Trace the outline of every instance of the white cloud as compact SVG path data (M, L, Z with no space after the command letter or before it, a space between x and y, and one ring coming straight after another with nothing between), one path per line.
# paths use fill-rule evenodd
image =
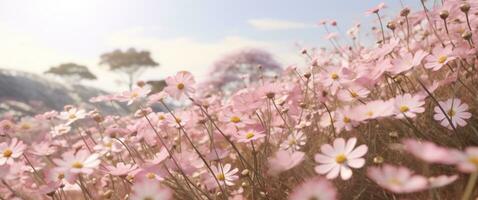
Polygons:
M250 19L252 20L248 20L248 24L255 28L259 30L267 30L265 31L272 30L279 30L296 29L300 29L313 27L309 24L308 24L300 22L284 20L266 19Z

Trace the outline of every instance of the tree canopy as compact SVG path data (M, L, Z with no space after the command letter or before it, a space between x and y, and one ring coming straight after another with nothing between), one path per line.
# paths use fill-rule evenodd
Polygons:
M81 79L94 80L98 78L92 73L89 70L86 66L81 65L74 63L64 63L57 66L52 67L48 70L43 73L47 74L51 74L58 75L58 76L72 78L72 77Z

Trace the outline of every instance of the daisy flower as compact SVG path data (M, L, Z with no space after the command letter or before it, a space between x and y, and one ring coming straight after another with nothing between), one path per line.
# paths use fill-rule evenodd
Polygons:
M437 188L442 187L448 185L452 183L458 179L458 175L446 176L448 175L442 175L434 177L430 177L429 176L428 181L429 188Z
M260 132L255 131L255 130L250 129L246 131L239 131L238 134L235 135L237 139L238 142L246 143L257 140L258 139L265 137L265 134L264 134Z
M132 188L133 193L129 200L168 200L172 199L172 192L169 188L161 187L158 181L154 180L145 180L140 182L136 182L132 187Z
M396 119L397 118L401 119L406 117L411 118L415 118L417 113L423 113L426 109L422 106L426 103L425 102L420 96L416 95L417 96L412 96L412 95L407 93L407 94L396 96L393 102L394 102L394 107L396 115Z
M292 134L290 134L284 142L280 144L280 148L284 149L285 150L290 150L294 151L296 150L300 150L300 148L306 144L307 136L306 138L305 134L300 130L296 131L293 131Z
M215 166L211 166L211 168L215 177L209 177L209 178L206 182L209 188L213 188L217 187L217 183L215 179L217 179L218 180L220 185L232 186L234 185L234 181L238 179L239 177L235 174L240 170L236 168L232 169L232 168L231 164L226 164L222 167L221 165ZM210 173L209 176L211 176Z
M67 170L73 173L79 173L90 174L98 167L101 162L98 158L99 158L99 154L91 154L86 150L81 149L83 150L79 150L75 155L74 151L69 151L62 154L62 159L53 159L54 163L57 164L59 169L62 169Z
M393 115L393 109L389 109L394 107L393 106L393 102L389 101L377 100L372 101L368 102L364 105L359 105L353 109L352 115L353 113L352 120L353 119L359 122L361 121L386 117Z
M174 76L170 76L165 79L167 86L164 90L167 93L172 97L176 99L180 99L183 95L189 95L195 92L195 90L194 86L195 82L194 78L190 72L184 71L180 71Z
M319 178L315 178L308 180L297 187L293 190L288 199L291 200L311 200L315 199L322 200L336 200L337 198L337 191L333 184L326 180L327 179Z
M440 69L445 65L457 58L452 55L452 46L450 46L443 48L439 46L438 46L433 50L431 55L427 56L425 65L424 65L426 69L431 69L434 71L436 71Z
M456 158L457 162L456 163L457 166L460 171L466 173L470 173L478 171L478 147L467 147L464 152L456 150L455 151L454 150L452 155Z
M137 169L139 167L135 164L127 164L120 162L122 163L117 163L116 166L106 166L107 172L112 175L117 176L125 176L129 173Z
M442 147L439 146L431 142L427 142L427 141L422 142L415 140L411 139L407 139L402 142L403 143L405 147L404 149L416 157L424 161L429 163L452 164L456 161L455 160L454 156L452 156L451 151L446 148Z
M335 179L339 174L344 181L352 177L352 170L349 168L359 168L363 167L365 163L365 159L361 158L363 156L367 153L368 149L367 145L361 145L356 148L354 148L356 144L357 140L355 137L346 141L342 138L338 138L334 140L333 145L325 144L321 146L321 152L324 154L315 154L315 161L319 163L319 165L315 167L315 171L320 174L328 174L325 176L329 179Z
M130 91L126 91L119 95L118 95L116 99L121 102L127 102L127 105L131 105L134 102L144 98L151 92L151 88L147 86L143 86L145 87L137 87Z
M426 178L420 175L415 175L408 169L404 167L398 167L390 165L385 165L382 167L370 167L367 172L369 178L371 179L383 188L384 188L394 193L410 193L419 191L427 188L428 182Z
M57 150L57 148L56 147L52 145L50 141L42 141L44 142L34 143L31 146L30 154L31 153L38 156L46 156L54 154Z
M65 124L59 124L59 125L52 127L50 133L52 137L55 137L63 135L71 131L71 127L69 125Z
M231 111L226 111L222 113L222 118L221 116L220 120L229 124L231 124L237 127L242 128L249 124L253 124L254 122L253 120L249 119L250 118L245 115L240 113L235 113Z
M273 157L269 158L268 163L269 169L268 173L272 175L277 175L282 172L291 169L301 163L304 159L305 154L304 152L296 151L278 150Z
M26 148L27 146L23 144L23 142L18 140L17 138L13 138L9 143L6 142L0 143L0 165L8 164L9 165L13 164L15 159L21 156Z
M82 119L86 117L86 113L85 110L81 109L74 108L70 108L66 111L64 111L60 113L59 118L67 121L66 125L69 125L76 121L80 119Z
M443 101L438 103L443 109L446 113L446 116L437 105L434 109L435 113L434 115L434 119L440 122L441 125L448 128L448 129L452 129L448 120L447 117L451 120L453 127L455 127L462 126L462 127L467 125L467 122L464 120L471 118L472 114L468 112L468 106L466 103L462 103L460 99L456 98L452 98L454 99L448 99L447 101L443 102Z
M338 91L337 96L339 100L343 101L350 102L367 97L370 92L368 89L357 84L352 84L354 85L351 85Z
M334 125L338 133L339 133L344 129L347 131L351 131L353 127L357 126L359 123L354 120L353 121L352 111L349 106L344 106L346 107L340 108L335 112L333 113L335 114L334 119Z

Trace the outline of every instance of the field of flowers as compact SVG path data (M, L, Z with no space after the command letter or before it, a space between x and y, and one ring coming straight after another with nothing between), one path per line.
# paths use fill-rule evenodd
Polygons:
M0 124L0 199L130 199L134 200L197 199L263 199L320 200L347 199L475 199L478 195L478 87L477 60L478 1L446 0L433 6L423 3L420 10L414 11L404 7L391 21L383 21L384 3L372 8L366 14L378 19L377 26L371 32L377 39L377 44L362 44L359 39L360 24L347 30L349 45L343 45L332 31L327 37L333 49L303 49L300 53L308 62L308 66L290 66L279 76L267 78L259 65L255 73L260 74L260 80L243 87L229 96L215 89L198 85L190 72L182 71L166 79L167 86L162 92L152 94L150 87L141 82L130 91L92 98L91 102L123 102L137 111L128 115L104 115L101 110L87 110L74 105L65 107L63 111L54 111L22 119L4 119ZM333 21L324 21L320 24L328 31L338 25ZM172 108L178 102L186 106ZM161 113L151 107L161 108Z

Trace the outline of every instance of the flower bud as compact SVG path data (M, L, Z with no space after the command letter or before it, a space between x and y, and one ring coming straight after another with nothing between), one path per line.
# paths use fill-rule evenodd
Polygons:
M388 28L393 31L396 29L396 25L395 22L391 21L387 23L387 28Z
M469 9L470 11L470 7L469 3L465 2L461 4L460 7L459 7L462 12L467 13L468 13Z
M462 38L466 40L470 40L472 36L472 33L469 31L464 31L461 36Z
M400 11L400 16L404 17L409 15L410 11L410 9L409 8L405 8Z
M307 73L306 74L305 72L304 77L308 79L311 77L311 73L309 72Z
M441 19L445 20L447 17L448 19L449 13L447 10L443 10L441 11L440 11L439 15Z
M145 82L141 80L142 81L137 81L136 85L139 87L141 87L141 88L145 86L147 84Z
M373 158L373 162L376 164L380 164L384 162L384 158L380 156L377 156Z

